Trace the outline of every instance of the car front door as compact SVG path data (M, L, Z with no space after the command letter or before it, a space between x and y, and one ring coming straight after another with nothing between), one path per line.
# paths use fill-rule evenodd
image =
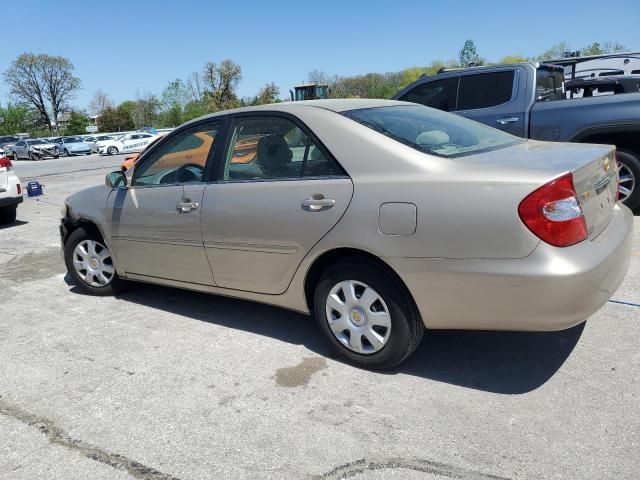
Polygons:
M118 260L128 276L139 279L152 278L206 285L213 285L213 276L204 250L200 225L201 217L205 166L214 149L214 143L219 123L209 121L174 133L146 154L133 169L129 187L114 190L108 200L108 220L113 247Z
M217 286L237 290L274 294L281 294L286 290L298 266L308 252L340 220L352 197L353 187L350 179L313 134L291 117L272 115L236 115L230 127L228 147L220 159L217 180L206 187L203 200L202 223L204 245Z
M526 96L517 92L524 92L526 77L518 68L508 68L489 72L466 74L459 77L459 81L456 110L458 114L520 137L525 137L524 99Z

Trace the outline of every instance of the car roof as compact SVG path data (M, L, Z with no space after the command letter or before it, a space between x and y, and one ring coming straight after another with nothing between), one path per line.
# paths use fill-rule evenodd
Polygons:
M295 114L300 114L311 109L320 109L338 113L352 110L390 106L399 105L416 105L408 102L392 100L376 99L327 99L325 100L311 100L290 102L286 102L244 107L233 109L220 111L197 118L186 123L186 125L207 119L237 113L249 113L254 112L259 113L263 111L274 112L281 112Z

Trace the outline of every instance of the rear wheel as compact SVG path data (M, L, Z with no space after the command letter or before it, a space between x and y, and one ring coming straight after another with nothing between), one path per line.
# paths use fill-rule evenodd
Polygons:
M114 155L118 153L118 151L117 147L113 146L110 146L107 150L107 154L110 155Z
M78 228L71 233L64 246L65 263L69 273L75 280L78 286L88 293L102 296L116 294L124 288L125 282L116 273L111 253L99 236L82 228Z
M314 295L314 315L321 329L331 345L341 356L354 365L365 368L384 369L392 368L406 359L417 347L424 333L424 325L416 308L406 289L375 263L365 260L356 261L342 261L329 268L320 279Z
M622 202L632 210L640 206L640 187L638 184L640 181L640 160L637 155L631 152L619 149L616 153L616 158L618 166L619 182L619 197Z
M8 207L0 208L0 224L9 224L15 222L17 215L17 206L10 206Z

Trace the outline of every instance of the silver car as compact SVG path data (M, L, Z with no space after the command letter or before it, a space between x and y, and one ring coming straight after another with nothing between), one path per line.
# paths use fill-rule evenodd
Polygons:
M58 147L58 149L61 155L70 156L74 155L87 154L91 154L92 143L88 143L81 137L62 137L54 140Z
M126 176L120 170L107 175L106 184L79 192L66 199L61 227L64 256L69 273L85 291L98 295L114 294L129 280L154 283L253 300L313 314L326 338L347 361L369 368L389 368L402 362L418 345L426 329L559 330L583 322L610 298L626 274L630 258L633 219L629 210L616 202L617 178L613 146L528 141L451 114L405 102L374 100L328 100L277 104L221 112L186 123L145 151Z

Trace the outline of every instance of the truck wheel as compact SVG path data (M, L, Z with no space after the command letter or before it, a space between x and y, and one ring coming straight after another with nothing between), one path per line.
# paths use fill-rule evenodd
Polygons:
M631 152L619 149L616 153L616 159L618 164L619 180L619 195L620 201L633 210L640 206L640 160L637 155Z
M0 224L9 224L15 222L17 215L17 206L11 206L9 207L5 207L0 209Z

